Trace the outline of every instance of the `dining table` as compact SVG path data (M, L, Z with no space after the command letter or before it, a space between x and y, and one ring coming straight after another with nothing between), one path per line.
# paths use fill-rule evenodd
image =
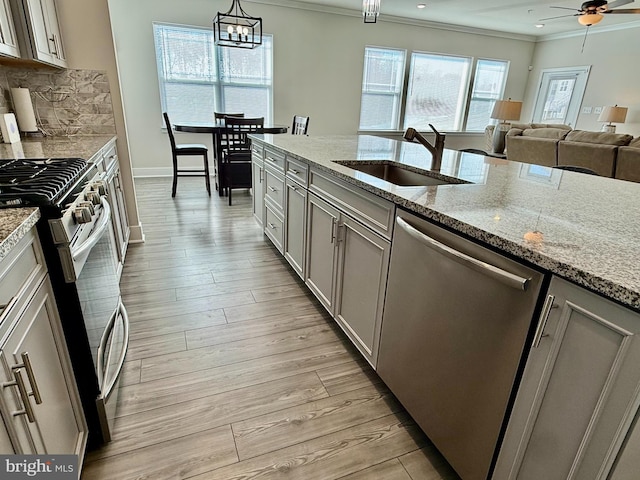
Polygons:
M214 150L214 172L216 179L215 186L220 196L223 196L225 189L218 183L218 177L220 170L220 164L222 153L220 138L220 134L225 128L224 124L208 123L180 123L174 124L175 131L194 133L203 133L212 135L213 146ZM282 134L287 133L289 127L282 125L270 125L266 124L263 127L251 133L266 134Z

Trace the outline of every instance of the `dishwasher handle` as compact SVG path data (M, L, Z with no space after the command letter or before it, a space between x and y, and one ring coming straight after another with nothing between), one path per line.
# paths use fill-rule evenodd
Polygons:
M409 235L424 245L444 255L465 266L499 281L509 287L525 291L531 279L521 277L470 256L446 245L428 236L411 225L399 216L396 216L396 223Z

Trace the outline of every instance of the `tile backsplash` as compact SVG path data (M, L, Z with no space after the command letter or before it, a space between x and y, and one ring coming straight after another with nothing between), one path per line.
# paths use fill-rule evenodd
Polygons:
M10 88L20 87L29 89L38 126L44 134L56 136L83 135L98 135L115 134L115 123L109 85L106 72L91 70L57 70L8 66L0 65L0 114L13 112Z

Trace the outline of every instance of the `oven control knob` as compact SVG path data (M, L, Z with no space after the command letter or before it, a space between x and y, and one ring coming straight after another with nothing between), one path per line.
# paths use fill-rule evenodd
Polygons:
M94 205L92 202L88 201L78 202L78 207L87 208L92 216L95 214L95 210Z
M92 217L91 213L88 207L78 207L74 209L74 217L76 221L76 223L80 224L87 223L91 221Z
M91 191L87 192L85 196L87 200L94 204L94 205L98 205L101 204L101 200L100 195L97 191Z
M91 185L91 189L97 192L101 195L105 195L107 194L106 185L104 181L100 180L95 182Z

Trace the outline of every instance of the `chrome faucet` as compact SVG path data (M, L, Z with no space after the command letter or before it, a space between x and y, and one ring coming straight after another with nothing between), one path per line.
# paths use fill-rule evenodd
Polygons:
M431 145L427 139L415 129L410 127L404 132L404 139L410 142L416 141L424 146L432 154L433 162L432 169L439 170L441 166L443 152L446 134L441 134L434 128L432 124L428 124L435 134L435 145Z

